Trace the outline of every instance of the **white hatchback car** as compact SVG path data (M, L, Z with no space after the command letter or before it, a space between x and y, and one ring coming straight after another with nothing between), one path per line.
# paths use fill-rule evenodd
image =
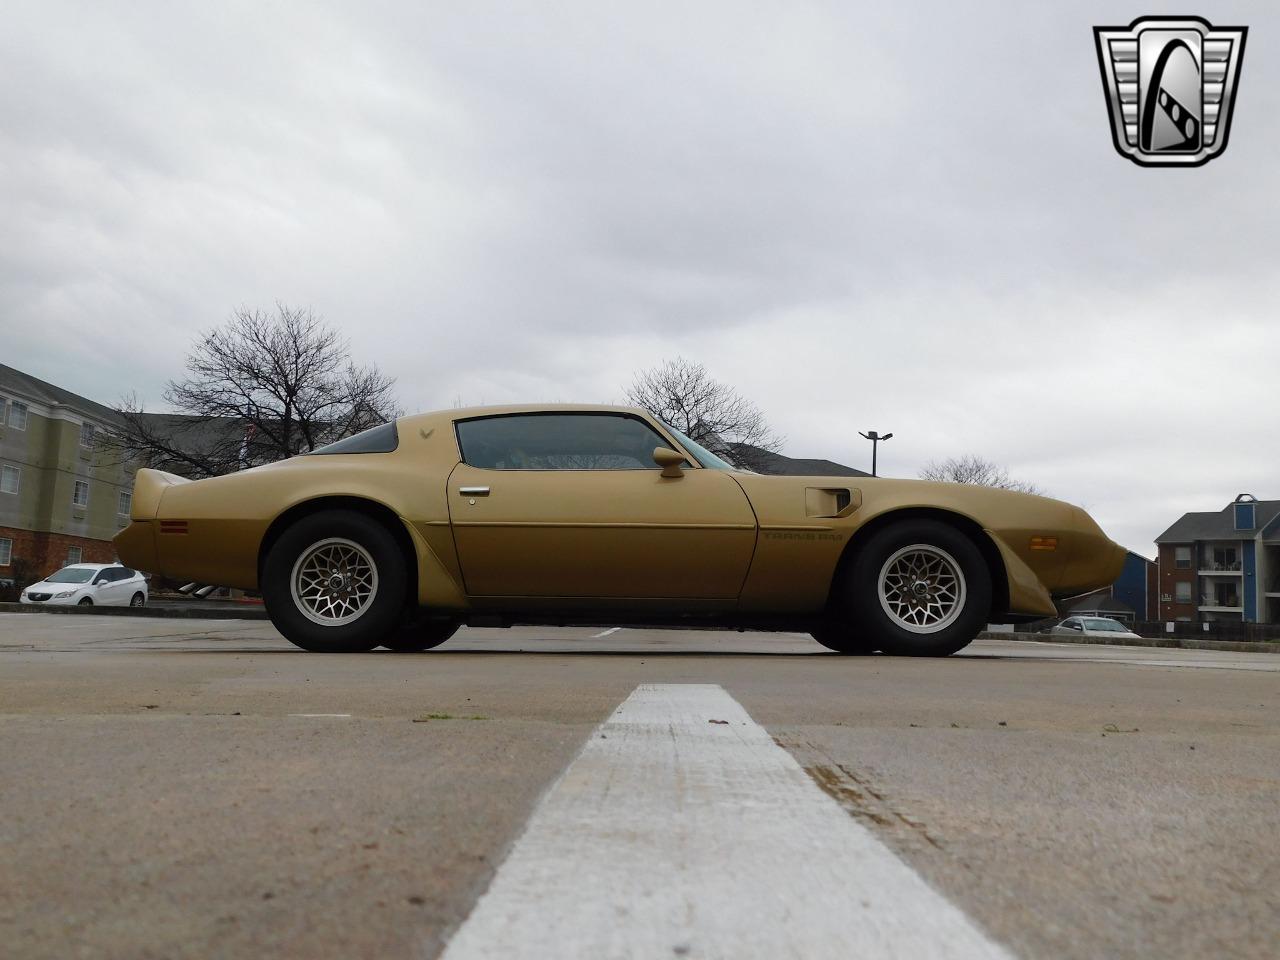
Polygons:
M1141 639L1141 637L1117 620L1109 618L1077 616L1068 618L1051 628L1042 632L1052 635L1065 636L1093 636L1130 639Z
M118 564L98 564L80 563L64 567L40 582L31 585L22 591L19 602L26 604L94 605L144 607L148 599L148 585L142 573Z

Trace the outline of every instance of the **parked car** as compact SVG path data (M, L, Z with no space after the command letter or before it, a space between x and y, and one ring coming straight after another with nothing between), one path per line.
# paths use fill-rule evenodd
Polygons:
M605 622L617 624L685 623L805 631L840 652L943 656L965 647L987 623L1039 619L1054 613L1054 598L1079 595L1115 581L1127 556L1082 509L1048 498L979 486L884 478L763 476L738 469L642 409L555 405L457 409L402 418L285 461L195 482L145 468L136 474L130 524L114 538L121 560L183 582L261 590L270 617L286 639L312 651L423 650L443 642L464 622L483 624Z
M21 593L20 602L26 604L123 606L144 607L148 599L148 585L142 573L120 564L102 564L82 563L65 566L45 579L26 588Z
M1041 632L1061 636L1103 636L1112 638L1141 639L1121 622L1110 618L1092 617L1078 617L1068 617L1054 626Z

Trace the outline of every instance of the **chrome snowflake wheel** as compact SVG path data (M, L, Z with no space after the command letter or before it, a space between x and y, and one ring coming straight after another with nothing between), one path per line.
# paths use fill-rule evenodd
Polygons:
M884 611L897 626L912 633L925 634L941 631L954 622L964 609L966 594L965 578L960 565L952 555L938 547L928 544L918 543L902 547L889 556L881 568L878 580L880 603Z
M378 586L377 566L365 548L349 539L329 538L313 544L301 553L293 567L290 583L293 600L299 611L311 621L326 627L339 626L355 621L367 611L377 594Z

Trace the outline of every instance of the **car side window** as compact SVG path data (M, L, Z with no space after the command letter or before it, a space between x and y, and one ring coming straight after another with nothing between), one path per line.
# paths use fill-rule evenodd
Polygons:
M505 415L460 421L456 426L463 461L472 467L500 470L620 470L659 469L652 456L656 446L669 446L669 442L640 419L624 415L583 413L579 414L527 414Z

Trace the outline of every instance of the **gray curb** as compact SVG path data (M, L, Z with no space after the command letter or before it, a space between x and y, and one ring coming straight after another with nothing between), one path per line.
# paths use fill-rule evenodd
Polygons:
M983 632L978 637L982 639L1028 641L1034 642L1086 644L1114 646L1175 648L1232 652L1272 653L1280 654L1280 642L1248 641L1220 641L1173 637L1109 639L1095 636L1086 638L1030 633Z
M198 608L158 606L140 608L93 606L48 606L7 602L0 604L0 613L18 613L41 614L111 616L188 619L228 619L263 620L268 619L265 609L261 605L249 604L235 604L233 609Z

